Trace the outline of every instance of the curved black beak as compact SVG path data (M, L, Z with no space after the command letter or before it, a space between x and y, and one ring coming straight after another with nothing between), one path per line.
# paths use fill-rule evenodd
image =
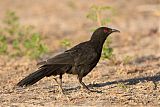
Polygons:
M112 32L119 32L120 34L120 31L116 29L112 29Z

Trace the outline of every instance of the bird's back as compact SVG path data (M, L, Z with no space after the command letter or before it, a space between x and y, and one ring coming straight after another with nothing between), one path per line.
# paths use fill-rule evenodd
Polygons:
M96 51L96 50L91 42L87 41L88 42L84 42L77 45L69 50L65 51L67 52L71 52L70 53L73 58L75 63L74 64L71 70L72 71L67 72L71 74L76 74L85 76L86 75L95 67L98 62L100 58L100 56Z

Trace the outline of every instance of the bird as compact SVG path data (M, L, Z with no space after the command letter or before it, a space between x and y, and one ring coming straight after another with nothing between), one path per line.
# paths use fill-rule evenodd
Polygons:
M60 83L59 84L56 78L55 81L57 82L62 93L64 92L64 89L62 87L62 77L64 73L70 74L77 75L77 78L82 88L88 91L93 91L89 89L82 80L87 74L91 72L94 67L96 66L100 59L102 51L103 45L105 41L110 34L114 32L120 32L119 30L110 28L108 27L98 27L93 33L90 39L90 40L83 42L61 53L53 57L39 63L38 62L39 67L36 71L30 74L19 82L18 81L17 86L21 87L26 86L32 85L40 80L45 77L55 76L59 76Z

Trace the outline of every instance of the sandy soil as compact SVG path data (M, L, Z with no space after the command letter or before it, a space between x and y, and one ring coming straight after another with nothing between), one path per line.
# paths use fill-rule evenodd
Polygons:
M63 87L66 91L66 96L61 95L58 90L58 86L52 77L43 79L32 86L25 88L14 88L16 83L27 75L37 69L37 60L30 60L24 57L15 59L0 55L0 106L11 106L15 107L20 106L77 106L129 106L160 106L160 33L160 5L159 0L118 0L115 2L112 0L101 0L86 1L82 0L78 2L71 0L62 0L58 2L55 0L47 0L43 1L37 0L23 0L25 1L17 0L12 1L8 0L0 0L0 19L2 19L7 10L14 10L18 15L22 24L29 24L34 25L36 29L44 35L46 44L51 48L50 50L53 54L61 50L60 41L65 38L72 40L72 46L90 38L91 33L94 23L87 19L86 16L88 10L93 4L100 5L108 5L114 8L116 12L114 15L108 12L108 16L113 20L107 25L119 29L121 33L112 35L112 43L111 45L114 50L114 53L116 57L116 63L106 60L101 60L92 72L84 78L84 82L93 90L98 90L98 92L89 93L81 90L76 77L71 75L64 75L63 83ZM129 56L133 59L127 64L122 63L126 56ZM49 57L46 54L44 58Z

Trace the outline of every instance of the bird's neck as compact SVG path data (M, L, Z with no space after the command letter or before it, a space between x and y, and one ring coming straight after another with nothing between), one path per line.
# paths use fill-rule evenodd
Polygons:
M94 47L97 52L97 53L101 54L103 46L104 43L109 34L104 34L106 35L99 33L95 33L97 32L93 33L92 37L91 37L90 41Z
M100 41L98 40L90 40L92 44L97 52L97 53L101 54L104 42L105 42L105 39Z

